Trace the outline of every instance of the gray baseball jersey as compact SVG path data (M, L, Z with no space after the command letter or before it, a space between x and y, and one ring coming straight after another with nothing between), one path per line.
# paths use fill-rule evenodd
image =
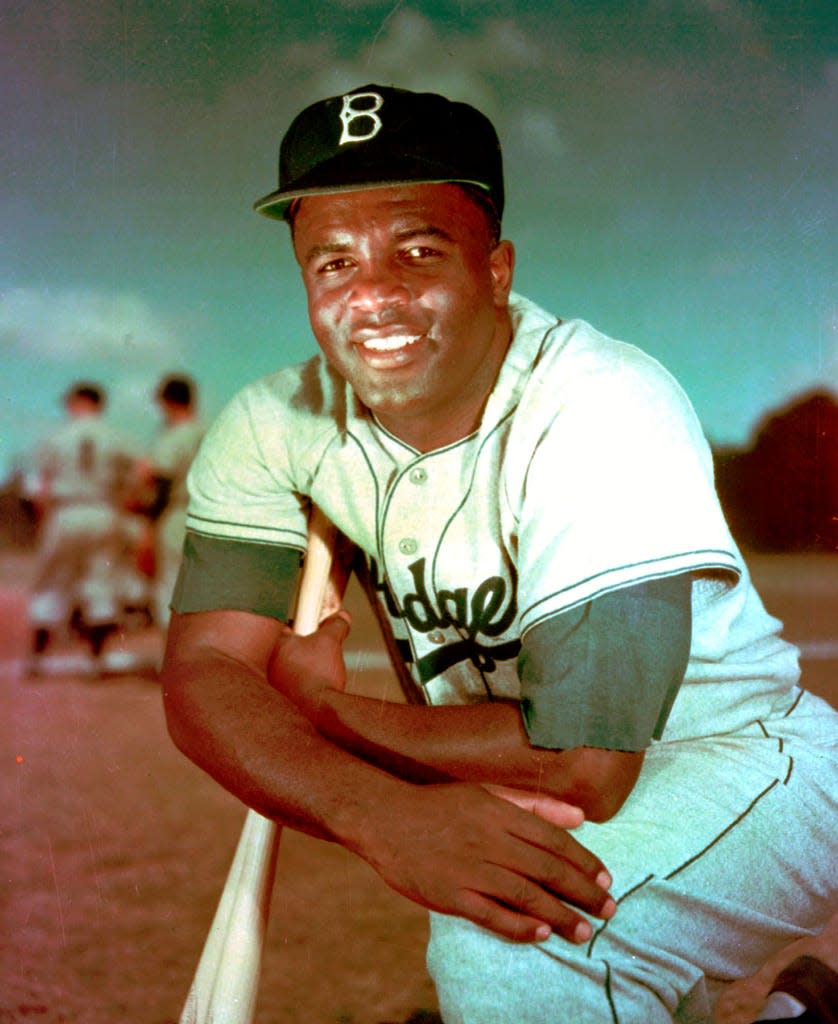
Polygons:
M382 428L320 356L261 380L241 391L211 428L191 472L186 562L174 600L177 611L236 606L282 617L287 613L288 550L305 548L306 504L310 497L365 554L406 659L431 703L464 703L522 695L516 662L523 642L567 609L642 581L686 573L693 574L693 635L688 668L663 736L672 739L726 732L760 716L798 680L797 652L779 637L779 623L765 612L723 517L713 485L712 458L693 410L679 386L658 363L635 347L607 338L582 321L561 322L519 295L511 298L514 338L476 433L438 451L418 453ZM613 693L614 682L590 683L589 692L566 695L573 713L555 718L553 745L621 745L628 707L644 701L643 693ZM214 580L201 566L221 558L225 569Z

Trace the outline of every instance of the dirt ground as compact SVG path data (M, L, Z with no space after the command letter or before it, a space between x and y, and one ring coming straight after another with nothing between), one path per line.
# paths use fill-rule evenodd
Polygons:
M163 1024L177 1022L244 820L244 808L174 750L165 732L158 684L152 668L140 666L94 680L71 674L27 679L19 671L25 636L23 609L31 564L25 556L0 556L0 797L3 809L0 844L0 1023ZM336 847L287 831L282 838L256 1021L260 1024L365 1024L429 1020L437 1004L424 967L425 914L389 890L365 864ZM788 637L803 644L805 681L838 704L838 556L752 558L752 570L769 609L786 621ZM348 661L356 689L391 696L394 686L384 667L374 627L356 596L353 650ZM149 632L116 640L112 656L159 655L160 637Z
M23 610L29 571L27 558L0 558L0 748L0 802L3 808L0 849L0 1023L167 1024L178 1020L244 821L244 808L175 750L166 733L158 683L150 668L111 674L95 680L67 674L26 679L19 670L25 635ZM424 969L425 913L387 888L366 864L337 847L287 830L282 837L256 1016L257 1024L371 1024L427 1019L436 1006L434 989ZM348 662L356 689L392 696L390 674L380 668L381 656L349 654ZM113 662L120 655L159 655L161 637L149 632L117 640L108 650ZM353 646L373 649L378 636L358 599Z

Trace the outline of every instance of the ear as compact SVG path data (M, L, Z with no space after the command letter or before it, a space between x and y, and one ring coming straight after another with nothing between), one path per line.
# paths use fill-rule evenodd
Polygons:
M504 308L507 304L512 285L515 259L515 252L513 244L506 240L501 240L490 254L490 272L492 277L494 302L496 306Z

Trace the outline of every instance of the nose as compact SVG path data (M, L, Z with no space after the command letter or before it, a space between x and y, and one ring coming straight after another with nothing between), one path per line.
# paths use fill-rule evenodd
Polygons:
M408 289L398 266L386 258L369 259L359 265L353 276L349 300L351 306L355 309L370 312L378 312L393 307L398 307L407 302L409 295Z

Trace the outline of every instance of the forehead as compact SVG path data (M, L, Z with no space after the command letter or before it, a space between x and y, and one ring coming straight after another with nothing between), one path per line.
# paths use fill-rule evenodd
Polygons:
M300 200L294 212L293 227L295 236L302 231L340 230L349 227L369 225L379 228L390 226L397 231L410 224L434 226L461 224L470 231L474 230L475 222L483 217L482 211L463 189L455 185L446 183L381 187L323 196L308 196Z

